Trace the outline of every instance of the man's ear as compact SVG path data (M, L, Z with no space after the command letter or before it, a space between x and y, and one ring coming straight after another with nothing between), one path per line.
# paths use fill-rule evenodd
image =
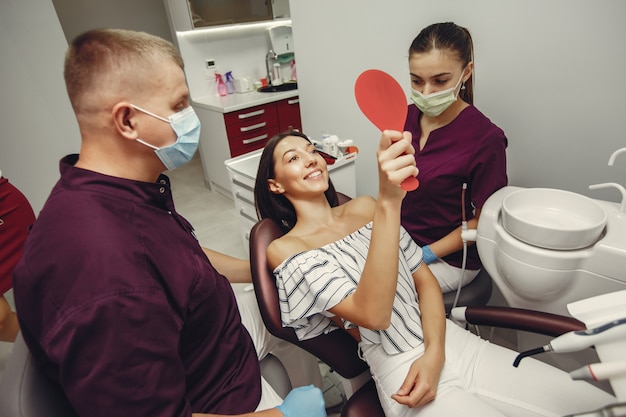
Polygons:
M274 179L268 179L268 186L271 192L275 194L280 194L284 193L284 190L280 184Z
M115 127L119 134L125 138L133 141L138 138L138 134L136 130L136 121L135 119L137 112L128 102L119 102L113 106L111 114Z

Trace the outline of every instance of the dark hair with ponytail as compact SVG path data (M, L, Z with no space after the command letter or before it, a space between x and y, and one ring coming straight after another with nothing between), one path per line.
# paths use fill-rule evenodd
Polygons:
M423 29L413 41L409 49L409 56L415 53L427 53L434 49L445 50L454 53L465 68L469 62L473 62L473 44L471 36L468 30L451 22L433 24ZM470 77L464 84L465 88L460 91L460 97L469 104L473 104L473 72Z

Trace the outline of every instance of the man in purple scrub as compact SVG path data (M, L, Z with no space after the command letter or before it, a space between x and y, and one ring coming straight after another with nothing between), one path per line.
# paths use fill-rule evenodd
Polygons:
M171 43L145 33L119 30L93 30L77 37L67 51L64 75L69 98L77 118L82 138L80 155L69 155L60 161L61 175L32 229L15 272L14 291L23 337L47 376L60 385L78 416L146 416L255 415L271 417L326 416L321 391L313 387L296 388L283 401L262 378L253 340L242 323L231 285L224 274L237 279L249 275L248 263L201 248L194 236L192 227L174 208L169 180L161 171L175 169L189 161L197 149L201 123L190 105L181 57Z

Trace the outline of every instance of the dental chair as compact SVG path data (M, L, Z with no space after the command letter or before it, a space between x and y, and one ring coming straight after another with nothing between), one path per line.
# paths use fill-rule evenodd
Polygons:
M20 332L16 340L0 381L0 417L70 417L76 415L60 387L47 378L35 362ZM291 389L288 374L279 359L272 355L268 355L260 362L262 375L266 379L279 395L284 398ZM111 414L115 414L113 409Z
M250 235L250 258L253 283L262 318L268 330L275 336L297 345L313 354L346 379L356 378L369 369L367 364L357 356L357 342L347 332L340 329L306 340L299 341L294 330L282 326L278 294L273 274L267 264L266 247L274 240L284 234L272 219L262 219L252 229ZM585 329L584 323L572 318L548 313L505 307L475 306L456 307L451 313L454 319L471 324L498 327L532 332L555 337L570 331ZM370 379L353 393L344 405L341 413L341 417L385 417L378 398L374 381ZM454 298L453 294L446 307L451 306Z

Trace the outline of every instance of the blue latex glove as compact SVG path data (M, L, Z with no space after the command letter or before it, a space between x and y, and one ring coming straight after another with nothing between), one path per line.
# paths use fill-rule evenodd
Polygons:
M424 262L428 265L435 262L439 259L431 250L429 246L430 245L427 245L422 247L423 257Z
M299 387L289 392L282 404L276 407L276 408L280 410L285 417L326 417L325 403L322 392L320 389L312 385Z

